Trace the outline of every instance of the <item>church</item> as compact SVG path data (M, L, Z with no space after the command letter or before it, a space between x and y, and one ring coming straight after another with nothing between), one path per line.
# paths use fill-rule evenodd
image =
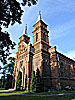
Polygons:
M22 77L21 78L21 87L27 90L30 89L31 78L31 74L32 70L36 72L37 68L38 68L40 72L42 87L40 88L45 91L49 89L63 89L67 86L75 86L75 61L69 58L57 51L56 46L52 47L49 44L49 39L48 35L49 31L48 31L46 23L42 20L42 17L40 11L38 17L36 24L32 26L34 27L34 29L32 33L33 35L33 44L30 43L30 37L28 36L27 25L26 26L24 32L20 38L19 39L18 48L18 52L16 52L16 55L14 69L14 76L15 82L14 87L16 90L16 84L17 80L18 72L20 72Z

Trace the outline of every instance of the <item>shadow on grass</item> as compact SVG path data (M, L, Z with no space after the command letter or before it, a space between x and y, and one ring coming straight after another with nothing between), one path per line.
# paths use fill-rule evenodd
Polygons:
M74 99L75 95L71 95L61 96L37 96L39 97L35 96L23 96L15 95L11 95L7 94L6 96L4 95L5 96L0 96L0 100L71 100L75 100L75 99Z
M27 94L34 94L43 95L56 94L60 94L71 93L75 93L75 91L61 91L49 92L38 92L40 93L36 92L24 91L13 91L10 93L14 93Z

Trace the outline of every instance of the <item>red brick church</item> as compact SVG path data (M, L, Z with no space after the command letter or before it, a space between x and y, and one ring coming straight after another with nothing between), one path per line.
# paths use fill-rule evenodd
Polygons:
M33 25L34 29L33 34L33 44L30 43L30 37L28 35L27 28L27 24L24 31L24 32L20 38L19 39L18 48L18 52L16 52L16 56L14 70L15 85L14 88L16 88L16 84L18 73L19 72L21 73L22 77L21 87L27 89L31 88L30 87L31 74L32 70L34 70L36 74L36 71L37 67L40 71L41 78L42 82L42 87L40 87L44 90L53 89L61 89L65 87L66 86L75 86L75 61L58 52L56 49L56 45L55 47L51 47L49 44L49 39L48 35L49 31L47 30L47 26L44 21L43 21L40 13L39 12L38 19L35 25Z

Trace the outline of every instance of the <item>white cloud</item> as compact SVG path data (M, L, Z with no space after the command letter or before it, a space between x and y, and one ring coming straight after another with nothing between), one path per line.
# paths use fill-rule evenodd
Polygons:
M45 9L44 10L46 15L47 12L48 16L52 16L56 15L60 13L74 13L75 11L75 0L47 0L43 2L46 4L42 5L47 8ZM60 15L59 14L59 16L60 16Z
M63 36L66 36L72 28L75 28L75 19L73 20L72 20L61 25L59 25L55 27L52 29L51 30L51 40L56 39Z
M58 50L58 52L59 52L69 58L75 60L75 50L71 50L65 53L66 52L62 52Z
M65 53L66 56L70 58L75 60L75 50L70 50L72 51L68 51L67 53Z
M70 13L75 12L75 1L74 0L70 1L72 0L56 0L55 4L56 4L55 8L56 6L56 11L59 12L69 12Z

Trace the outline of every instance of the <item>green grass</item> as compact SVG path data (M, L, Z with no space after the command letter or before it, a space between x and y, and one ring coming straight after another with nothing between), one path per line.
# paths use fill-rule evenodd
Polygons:
M0 93L0 97L3 96L9 96L13 94L4 93ZM1 100L1 99L0 98L0 100Z
M74 99L75 95L71 95L63 96L47 96L49 97L45 96L37 96L39 97L35 96L34 97L30 96L23 96L11 95L5 94L7 95L4 94L0 94L4 96L0 96L0 100L71 100L75 100L75 99Z
M75 93L75 91L61 91L49 92L42 92L38 93L34 92L35 93L31 93L28 91L12 91L12 93L16 93L27 94L41 94L39 95L44 94L57 94L70 93Z
M53 92L46 92L36 93L39 94L58 94L69 93L75 93L75 91L57 91Z
M26 94L30 94L30 92L28 91L11 91L11 93L15 93Z
M67 95L55 96L28 96L16 95L5 93L0 93L0 100L75 100L75 94L71 95ZM69 93L75 93L75 91L58 91L54 92L45 92L35 93L30 93L32 94L40 94L38 95L46 94L44 95L49 94L56 94ZM12 91L12 93L16 93L25 94L30 94L29 92L30 91Z
M5 90L5 88L0 88L0 90Z

